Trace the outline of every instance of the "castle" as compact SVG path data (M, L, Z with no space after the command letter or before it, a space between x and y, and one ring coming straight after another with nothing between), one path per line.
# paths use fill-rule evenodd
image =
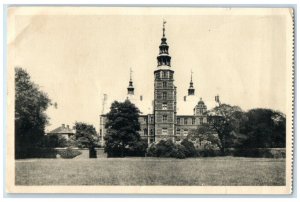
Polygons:
M142 129L139 132L142 138L147 139L148 143L157 142L163 139L171 139L174 141L180 141L188 135L190 130L196 129L201 124L207 123L207 107L201 98L197 98L195 95L195 89L193 84L192 71L187 96L184 96L183 100L177 100L177 90L174 84L174 71L171 67L171 57L169 54L169 48L165 34L165 20L163 23L163 35L161 39L161 43L159 46L159 54L157 57L157 67L154 71L154 98L151 104L147 106L151 106L145 109L145 102L141 95L139 99L135 96L135 92L130 69L130 78L126 99L128 99L138 107L142 113L139 117L139 121ZM105 125L106 123L106 116L104 112L100 116L100 137L102 144L104 141L104 137L106 133Z

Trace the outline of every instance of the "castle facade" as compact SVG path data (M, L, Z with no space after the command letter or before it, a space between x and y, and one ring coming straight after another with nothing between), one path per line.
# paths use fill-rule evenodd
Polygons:
M157 142L163 139L171 139L174 141L180 141L186 137L190 131L207 122L207 107L202 99L195 96L195 89L193 85L192 72L187 95L188 96L184 96L183 100L177 100L177 89L175 85L174 76L175 72L171 66L171 57L169 54L169 46L167 43L167 39L165 35L165 21L163 24L163 34L159 48L159 54L157 57L157 66L154 72L154 95L152 103L148 110L144 110L139 107L143 101L142 95L138 100L135 95L135 89L133 85L132 77L130 75L129 87L128 85L126 99L128 99L136 105L143 113L139 117L139 121L141 125L141 131L139 131L142 138L147 139L148 143ZM100 115L100 136L103 143L106 132L105 126L106 122L106 115L104 113Z

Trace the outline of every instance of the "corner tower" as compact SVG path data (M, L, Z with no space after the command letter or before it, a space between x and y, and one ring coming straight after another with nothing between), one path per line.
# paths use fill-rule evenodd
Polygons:
M174 85L174 72L171 68L171 56L169 56L169 47L166 41L165 32L165 27L166 21L163 21L163 35L161 39L161 43L159 47L159 54L157 57L157 67L154 73L154 111L155 137L155 141L158 141L162 139L174 139L175 131L176 109L176 88Z

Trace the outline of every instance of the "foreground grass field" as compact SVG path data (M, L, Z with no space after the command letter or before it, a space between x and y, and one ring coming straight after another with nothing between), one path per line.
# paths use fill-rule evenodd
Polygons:
M16 185L192 185L213 186L220 185L233 186L237 185L241 186L272 185L285 185L285 159L240 158L234 157L227 157L219 158L201 158L178 160L180 159L145 158L89 159L75 159L71 160L55 159L40 159L20 160L16 161Z

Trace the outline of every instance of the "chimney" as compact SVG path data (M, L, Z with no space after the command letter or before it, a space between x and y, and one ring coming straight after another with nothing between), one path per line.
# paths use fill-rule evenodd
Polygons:
M69 125L67 125L67 129L69 129Z
M62 128L65 128L65 124L62 124Z
M186 96L184 96L184 101L186 101Z
M140 101L144 100L143 99L143 96L141 94L140 96Z

